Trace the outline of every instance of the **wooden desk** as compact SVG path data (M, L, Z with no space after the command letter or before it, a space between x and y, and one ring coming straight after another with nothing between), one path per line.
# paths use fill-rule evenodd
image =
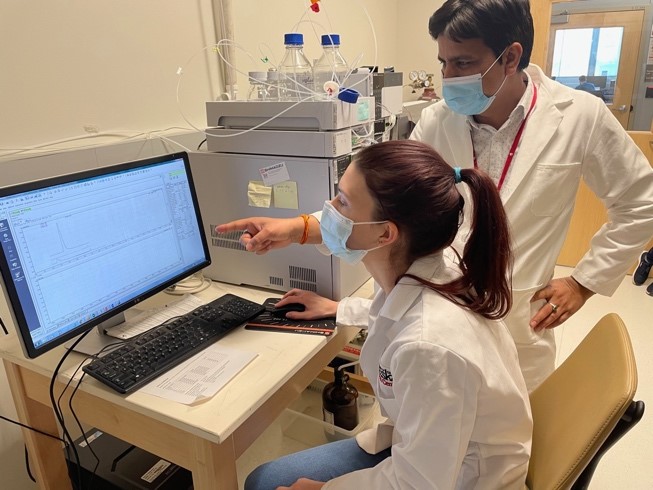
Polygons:
M192 471L194 489L238 489L235 460L303 390L359 331L355 327L342 327L328 340L320 336L283 334L271 332L248 331L242 327L220 340L223 345L259 353L258 357L211 399L195 406L188 406L137 392L127 396L116 393L87 375L74 397L73 406L78 418L83 422ZM54 435L59 435L49 396L49 383L54 368L64 352L63 346L33 360L24 357L14 333L0 342L0 355L3 359L20 422ZM41 489L63 490L71 487L60 442L27 429L22 430L29 451L32 470ZM198 295L207 301L228 291L259 302L275 294L215 283L212 287ZM62 367L63 372L80 363L84 356L73 353ZM57 397L65 385L65 378L57 381ZM68 406L68 396L64 396L62 406ZM71 416L66 425L75 426Z

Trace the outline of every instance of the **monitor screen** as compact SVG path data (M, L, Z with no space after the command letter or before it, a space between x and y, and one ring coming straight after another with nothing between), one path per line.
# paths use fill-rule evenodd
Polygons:
M0 268L18 332L26 355L34 358L104 321L205 267L211 262L190 170L188 155L183 152L37 181L0 189Z
M597 89L602 89L606 88L607 82L607 76L586 76L586 81L593 84Z

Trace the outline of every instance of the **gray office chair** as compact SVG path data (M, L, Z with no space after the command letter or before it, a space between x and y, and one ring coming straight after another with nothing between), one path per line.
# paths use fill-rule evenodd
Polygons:
M637 371L629 335L621 318L615 314L608 314L599 321L574 351L530 396L534 425L532 452L526 484L529 490L578 489L587 488L598 462L605 452L640 420L644 411L644 401L633 401L637 385Z

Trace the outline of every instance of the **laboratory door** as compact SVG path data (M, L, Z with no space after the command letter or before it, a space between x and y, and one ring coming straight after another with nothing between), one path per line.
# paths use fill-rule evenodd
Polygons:
M623 126L627 130L632 110L632 96L636 80L636 72L644 14L643 10L585 13L572 13L553 16L549 38L547 66L547 74L563 84L592 93L603 100Z

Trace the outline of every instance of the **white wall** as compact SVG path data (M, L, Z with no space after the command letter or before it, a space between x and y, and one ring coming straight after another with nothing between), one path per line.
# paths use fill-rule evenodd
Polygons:
M180 112L196 127L205 127L204 102L223 92L217 67L217 54L205 48L215 42L212 0L67 0L41 1L4 0L0 22L0 59L4 61L0 74L0 161L13 150L86 135L85 128L90 127L122 136L174 127L189 127ZM348 61L360 60L360 64L392 65L406 75L412 69L423 69L439 77L435 46L427 31L428 17L444 0L412 0L409 8L398 0L323 0L321 14L307 13L302 19L316 22L315 27L304 21L296 27L305 34L307 56L317 58L321 49L315 32L338 31L342 34L342 51ZM244 47L236 52L237 67L242 73L267 67L264 63L254 61L266 55L278 62L283 53L283 33L293 29L307 10L306 0L246 1L233 0L234 40ZM244 96L248 89L247 79L239 75L240 96ZM367 16L372 20L376 34L376 45ZM118 137L106 137L94 142L117 141ZM406 99L415 99L418 95L406 90ZM179 105L176 92L178 81L181 89ZM67 142L59 147L69 147L79 143ZM179 67L184 67L183 76L176 75Z
M444 0L429 1L428 0L410 1L410 7L406 9L406 3L400 3L397 14L400 51L399 61L396 63L404 73L404 84L409 84L408 73L412 70L424 70L428 73L434 75L434 87L437 94L441 97L441 74L440 65L437 59L437 45L428 32L428 21L431 15L443 4ZM404 93L404 100L415 100L422 94L420 89L413 95L410 88L406 86Z
M39 0L27 2L20 0L3 0L0 18L0 108L0 155L8 148L20 148L83 134L85 125L96 126L101 131L124 129L138 131L150 131L175 126L188 126L180 115L176 99L177 69L206 45L214 43L211 0ZM219 91L216 63L208 64L205 56L197 56L181 77L181 107L193 124L204 125L204 102Z

